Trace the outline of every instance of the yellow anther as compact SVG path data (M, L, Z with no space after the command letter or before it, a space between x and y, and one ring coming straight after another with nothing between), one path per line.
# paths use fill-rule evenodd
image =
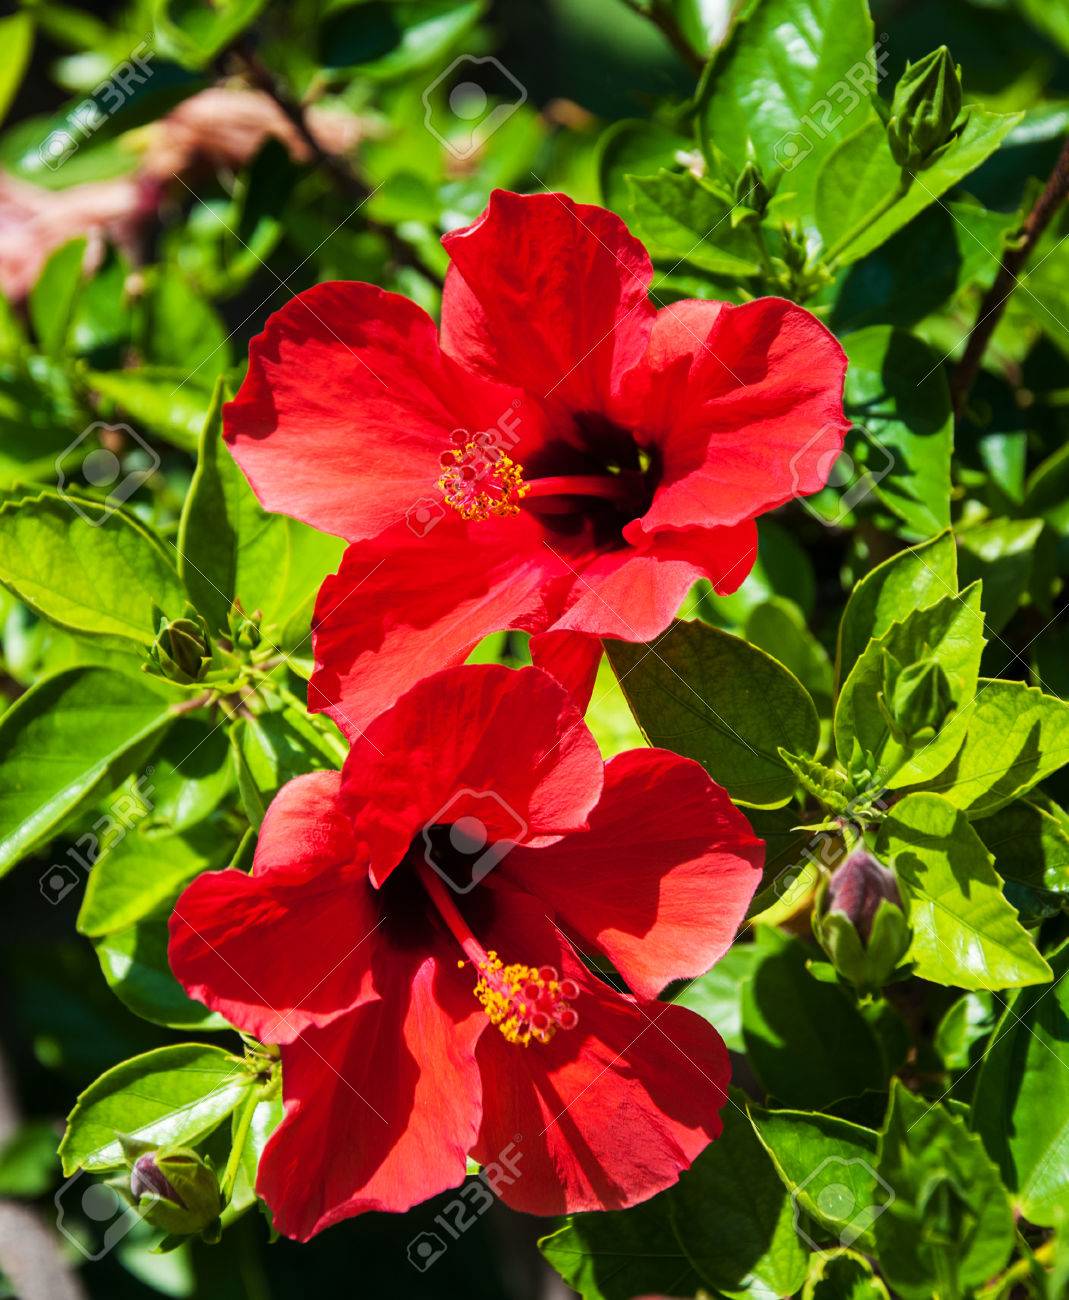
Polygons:
M579 1019L569 1002L579 994L578 986L571 979L559 980L553 967L538 968L519 963L505 965L494 951L489 951L485 960L477 963L480 975L473 991L491 1022L498 1028L508 1042L526 1045L533 1039L544 1044L550 1042L558 1029L572 1029Z
M437 484L446 502L467 521L479 521L494 517L508 517L519 512L520 501L530 488L523 478L523 467L493 445L487 434L477 434L442 454L441 462L443 470Z

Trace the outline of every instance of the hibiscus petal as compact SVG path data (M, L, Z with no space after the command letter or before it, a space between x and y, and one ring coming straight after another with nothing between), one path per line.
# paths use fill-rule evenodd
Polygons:
M602 798L589 817L589 830L540 849L517 848L502 864L502 872L542 900L568 936L605 954L632 990L652 999L673 979L697 976L710 968L731 945L761 876L765 848L742 815L699 764L662 750L632 750L607 763Z
M440 519L426 537L419 537L403 525L376 539L348 548L336 575L327 578L319 593L313 623L313 642L317 665L309 687L309 708L330 715L350 740L406 691L435 670L462 663L483 636L508 627L535 631L558 613L570 576L566 567L541 543L542 532L538 523L524 516L467 525L453 519Z
M420 683L370 725L364 738L355 741L344 769L343 795L353 814L354 832L367 847L372 878L380 885L403 857L414 837L426 827L472 817L484 827L490 845L502 841L536 842L583 827L600 794L604 768L598 747L563 686L537 668L511 670L497 664L443 670Z
M823 487L849 427L841 406L846 357L836 339L810 312L779 298L763 298L739 306L693 301L674 304L658 313L643 365L630 374L616 415L656 444L663 459L662 480L650 508L638 523L643 532L689 525L732 525Z
M442 241L453 263L446 279L442 305L442 348L484 375L523 386L534 396L574 411L601 411L626 370L637 364L644 353L654 314L647 295L653 271L647 252L614 213L553 193L524 196L494 190L486 211L470 226L447 235Z
M301 776L286 785L271 806L261 828L252 876L233 870L205 873L194 880L179 897L170 920L169 962L188 994L265 1042L289 1042L310 1025L325 1024L351 1007L374 996L369 977L380 914L367 879L366 867L356 862L351 834L336 802L341 774L324 772Z
M515 390L472 377L440 350L433 320L407 298L358 282L329 282L309 288L269 318L264 332L251 341L248 374L236 398L224 408L224 432L234 455L266 509L288 513L320 529L354 540L374 536L419 508L422 500L439 501L440 458L456 428L479 430L491 427L522 398Z
M534 665L549 673L568 690L577 708L585 711L590 701L602 656L602 644L599 637L570 632L547 632L531 637L530 650Z
M494 881L495 915L491 937L498 950L532 963L550 962L581 988L574 1005L579 1018L575 1029L558 1031L549 1043L518 1047L491 1030L482 1035L477 1054L483 1082L484 1116L473 1158L488 1165L512 1144L519 1176L499 1189L502 1199L515 1209L542 1215L622 1208L645 1200L672 1184L722 1129L719 1111L726 1102L730 1068L723 1042L711 1024L684 1008L619 995L591 974L543 916L544 907L531 897Z
M277 1230L303 1241L338 1221L369 1210L400 1212L464 1180L467 1153L473 1145L481 1114L481 1085L473 1047L488 1021L456 975L453 956L415 955L394 951L390 965L392 976L381 1001L370 1003L324 1029L312 1029L282 1050L285 1117L267 1144L259 1166L257 1190L270 1207Z

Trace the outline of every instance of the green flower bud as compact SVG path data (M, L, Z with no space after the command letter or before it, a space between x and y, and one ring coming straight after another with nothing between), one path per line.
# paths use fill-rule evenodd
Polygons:
M746 221L757 221L762 217L767 209L771 194L763 179L759 168L754 160L748 160L738 176L734 188L734 204L731 215L731 223L733 228Z
M962 107L962 86L959 69L955 65L946 46L941 46L914 64L908 64L896 87L887 126L889 146L893 157L900 167L914 171L930 164L950 140Z
M184 684L190 684L202 679L211 664L211 645L207 626L202 616L195 615L172 620L160 617L157 637L149 652L150 659L158 672L169 680Z
M222 1208L222 1199L217 1176L193 1150L186 1148L169 1148L140 1155L134 1163L130 1178L130 1193L134 1202L149 1223L171 1234L184 1236L204 1232L211 1234Z
M911 935L902 907L902 900L893 873L860 844L822 885L813 914L814 934L838 972L861 990L874 992L886 984L909 946Z
M229 612L228 621L231 642L235 649L246 650L254 650L259 646L262 639L260 627L262 613L258 610L247 616L236 602Z

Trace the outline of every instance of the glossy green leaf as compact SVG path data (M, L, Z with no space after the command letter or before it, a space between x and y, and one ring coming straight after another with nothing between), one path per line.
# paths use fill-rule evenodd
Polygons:
M371 0L356 6L334 6L321 32L321 59L329 67L359 67L364 75L384 79L392 79L424 68L447 55L450 49L475 23L485 8L485 0L405 0L401 3Z
M757 945L737 943L705 974L688 982L672 1001L697 1013L714 1025L730 1050L742 1053L745 1049L742 1033L742 989L744 981L752 975L761 956Z
M570 1216L562 1228L538 1242L543 1255L564 1280L584 1300L630 1300L640 1294L694 1294L701 1282L683 1251L669 1217L668 1201L673 1192L666 1192L628 1210L588 1213Z
M750 1062L767 1092L782 1104L801 1107L823 1107L842 1099L883 1088L884 1078L877 1039L850 996L839 986L816 979L806 968L807 950L801 943L763 925L756 931L761 957L752 977L744 983L742 1000L743 1036Z
M122 761L133 752L142 752L142 743L159 736L174 718L166 695L146 678L132 677L102 667L70 668L38 683L0 718L0 873L49 839L72 814L92 798L107 793L125 774Z
M990 990L1042 983L1050 979L1050 968L1017 918L1016 911L1005 898L989 854L964 814L939 795L915 792L894 805L880 829L876 853L891 864L908 903L913 942L908 954L917 975L932 982L961 988Z
M836 750L842 763L849 763L855 743L876 757L883 782L893 788L919 783L943 768L960 746L970 716L969 705L975 693L983 644L983 622L980 584L975 584L960 595L950 594L928 607L917 609L870 642L854 665L841 690L834 721ZM905 668L926 659L935 661L945 674L955 709L933 741L904 744L895 738L879 705L885 689L885 665L889 659Z
M78 1167L97 1172L120 1167L125 1164L119 1134L155 1144L187 1145L198 1141L223 1121L255 1085L255 1077L241 1058L219 1048L200 1044L182 1044L162 1047L119 1064L102 1075L82 1093L68 1119L67 1130L59 1149L65 1175L71 1175Z
M34 40L34 20L32 14L25 11L0 20L0 47L4 52L4 58L0 66L0 123L5 117L8 109L18 90L29 62Z
M198 462L178 531L179 568L190 599L216 629L225 630L232 603L238 601L247 614L262 611L264 637L282 651L309 642L312 604L323 578L337 566L345 543L281 515L263 510L222 440L221 408L227 392L220 380L201 435Z
M849 361L845 389L846 411L855 424L854 447L864 445L866 464L876 496L907 525L907 531L915 539L925 538L950 524L950 463L953 440L953 423L949 393L939 354L913 335L882 326L874 326L846 336L842 341Z
M98 937L127 928L147 916L160 905L172 902L187 882L204 870L224 867L237 838L210 824L195 827L183 834L171 835L155 833L146 829L143 823L99 856L90 874L78 919L79 932L91 937Z
M133 641L147 648L155 640L154 606L176 618L182 611L185 599L174 564L163 543L131 514L79 499L71 501L50 493L6 502L0 509L0 581L40 615L74 632Z
M732 227L730 219L732 203L687 172L671 172L662 169L657 175L643 177L629 176L631 225L635 233L658 259L675 262L686 261L712 274L741 278L756 276L760 273L753 236L745 226Z
M1019 1210L1032 1223L1051 1227L1069 1215L1069 983L1063 978L1069 970L1069 944L1063 944L1051 960L1054 981L1050 989L1022 990L1009 1001L985 1054L972 1106L971 1125L982 1137L989 1154L996 1162Z
M170 970L168 959L168 908L127 928L114 931L93 944L105 979L110 989L129 1011L143 1019L158 1025L198 1032L230 1029L225 1019L189 998Z
M129 418L142 434L154 435L187 452L195 452L210 404L210 393L188 367L146 367L140 369L107 372L93 371L85 377L93 390L113 404L117 412Z
M630 119L614 123L601 135L598 147L598 175L603 203L623 216L629 217L633 192L626 177L647 177L661 169L671 169L676 163L677 154L693 147L693 141L680 132L660 123Z
M930 540L896 554L868 572L851 592L840 625L838 641L838 677L844 681L870 639L882 636L895 622L903 622L913 611L931 606L957 590L957 552L952 535L945 532Z
M883 123L872 119L853 134L839 141L821 166L816 182L815 204L816 218L826 250L836 250L839 263L853 262L871 252L984 162L999 146L1020 119L1020 114L995 114L972 105L963 131L946 153L928 167L915 173L907 192L885 211L885 203L899 185L901 172L891 156Z
M877 1172L894 1191L894 1199L873 1224L880 1265L893 1291L908 1300L930 1300L935 1294L962 1294L993 1277L1004 1266L1013 1246L1014 1228L1010 1205L996 1168L983 1149L980 1139L968 1131L964 1119L939 1103L934 1105L910 1093L897 1079L892 1082L891 1104L879 1149Z
M652 648L623 642L606 641L608 656L634 714L649 742L698 760L733 797L745 803L768 807L784 803L794 790L795 779L777 753L781 745L796 753L813 754L819 741L819 721L812 699L793 675L769 655L737 637L699 622L676 622Z
M832 685L832 667L827 652L807 626L804 617L792 601L775 597L751 609L745 624L745 638L771 655L789 669L808 691L824 717L830 712Z
M803 1300L888 1300L888 1292L882 1280L874 1273L872 1264L863 1256L847 1250L825 1252L810 1257L810 1272L801 1294Z
M1069 761L1069 703L1020 682L997 679L980 679L975 699L967 711L968 728L964 744L950 765L928 784L973 819L988 816L1029 791L1034 785Z
M699 134L708 153L715 145L738 170L746 160L747 140L752 141L759 164L770 179L782 171L778 192L795 194L794 210L805 217L812 213L813 190L820 165L846 133L865 122L874 112L868 100L878 84L875 61L880 52L865 0L764 0L738 28L727 47L714 59L704 79L698 101Z
M180 717L154 754L146 793L152 808L148 824L153 830L165 832L182 832L198 824L213 813L232 788L226 732L218 717L210 710L200 710Z
M1007 883L1021 886L1024 890L1051 895L1069 902L1069 814L1052 802L1037 794L1029 798L1016 800L998 811L975 822L973 827L994 859L999 874Z
M964 585L981 578L983 582L983 603L988 634L995 635L1007 624L1027 590L1032 573L1034 549L1043 527L1043 520L1022 520L1001 519L988 522L959 533L961 579Z
M792 1110L767 1110L751 1105L749 1112L754 1128L798 1210L810 1218L809 1232L816 1235L820 1244L871 1249L873 1220L890 1199L893 1192L880 1184L875 1168L878 1135L874 1130L832 1116Z
M669 1198L669 1211L678 1238L703 1281L716 1289L791 1296L801 1285L806 1271L806 1252L795 1230L791 1202L772 1164L757 1139L745 1111L740 1106L741 1094L731 1094L722 1113L724 1131L682 1176Z

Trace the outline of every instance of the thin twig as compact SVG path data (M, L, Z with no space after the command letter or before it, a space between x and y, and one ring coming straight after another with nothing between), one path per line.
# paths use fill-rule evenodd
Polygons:
M951 379L951 390L956 414L960 418L977 375L987 346L1000 320L1007 301L1017 283L1018 274L1069 191L1069 138L1068 136L1041 194L1025 219L1019 238L1004 252L998 275L981 304L977 318L970 332L964 353Z
M291 94L279 77L266 65L247 41L241 41L232 47L230 52L253 87L270 96L294 127L315 161L330 177L343 196L356 208L366 203L372 191L355 173L344 158L324 149L309 125L304 108ZM395 262L415 267L426 277L438 283L438 277L420 261L412 248L387 224L376 221L364 215L365 224L385 239Z
M661 0L652 0L648 8L639 3L638 0L623 0L630 9L648 20L658 27L680 57L692 70L700 74L704 70L705 61L701 54L694 48L686 37L672 7Z

